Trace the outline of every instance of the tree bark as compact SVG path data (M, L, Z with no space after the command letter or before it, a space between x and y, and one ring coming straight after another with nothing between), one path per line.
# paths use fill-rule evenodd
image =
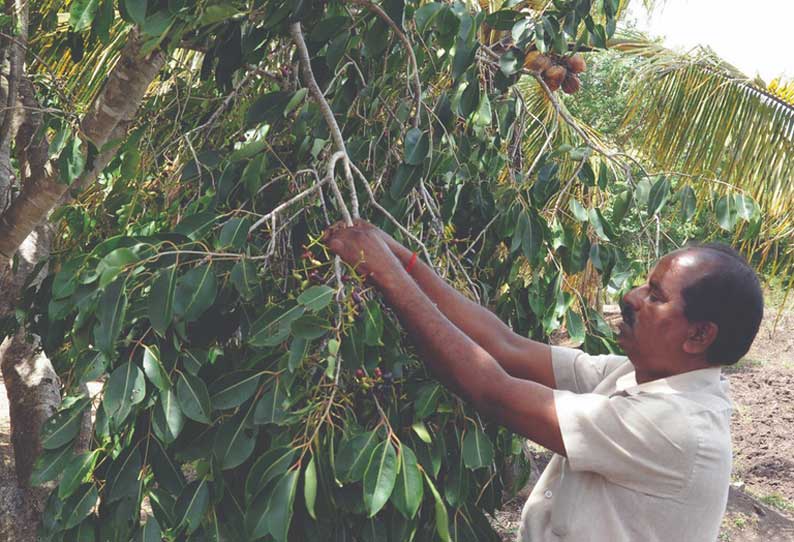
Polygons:
M144 97L146 91L163 65L166 56L159 50L145 57L140 54L141 42L137 34L133 32L103 88L93 102L81 125L82 135L102 152L118 124L132 119ZM19 195L0 218L0 266L9 260L25 238L40 224L45 221L50 211L56 207L70 187L59 181L56 166L50 159L40 175L28 179Z

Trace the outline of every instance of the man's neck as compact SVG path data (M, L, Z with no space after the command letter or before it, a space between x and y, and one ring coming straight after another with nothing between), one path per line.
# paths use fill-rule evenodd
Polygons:
M706 368L714 367L714 365L710 364L703 358L689 358L664 370L650 370L638 368L635 364L635 374L637 383L640 384L689 372Z

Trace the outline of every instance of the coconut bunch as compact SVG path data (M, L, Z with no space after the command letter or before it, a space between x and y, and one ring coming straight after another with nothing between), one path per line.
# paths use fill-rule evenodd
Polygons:
M554 54L547 55L535 50L526 54L524 65L527 69L540 73L542 78L551 91L556 91L561 87L565 93L572 94L578 91L582 85L578 75L586 70L586 63L581 54L574 54L566 57Z

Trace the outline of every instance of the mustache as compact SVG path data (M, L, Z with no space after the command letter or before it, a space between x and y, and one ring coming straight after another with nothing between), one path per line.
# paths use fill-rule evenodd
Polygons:
M634 310L631 306L627 304L621 299L619 302L620 311L624 322L631 327L634 324L636 315Z

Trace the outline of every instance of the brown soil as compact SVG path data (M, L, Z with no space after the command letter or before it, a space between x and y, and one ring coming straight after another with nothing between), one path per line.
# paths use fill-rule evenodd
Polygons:
M734 407L732 427L734 466L728 505L719 542L794 541L794 390L794 310L790 307L778 314L777 308L770 308L754 344L747 356L735 366L726 371L730 381ZM515 542L519 524L521 509L533 482L532 478L529 486L514 499L506 503L495 519L494 524L505 542ZM534 476L545 467L550 455L540 449L532 448L532 457L536 465Z

